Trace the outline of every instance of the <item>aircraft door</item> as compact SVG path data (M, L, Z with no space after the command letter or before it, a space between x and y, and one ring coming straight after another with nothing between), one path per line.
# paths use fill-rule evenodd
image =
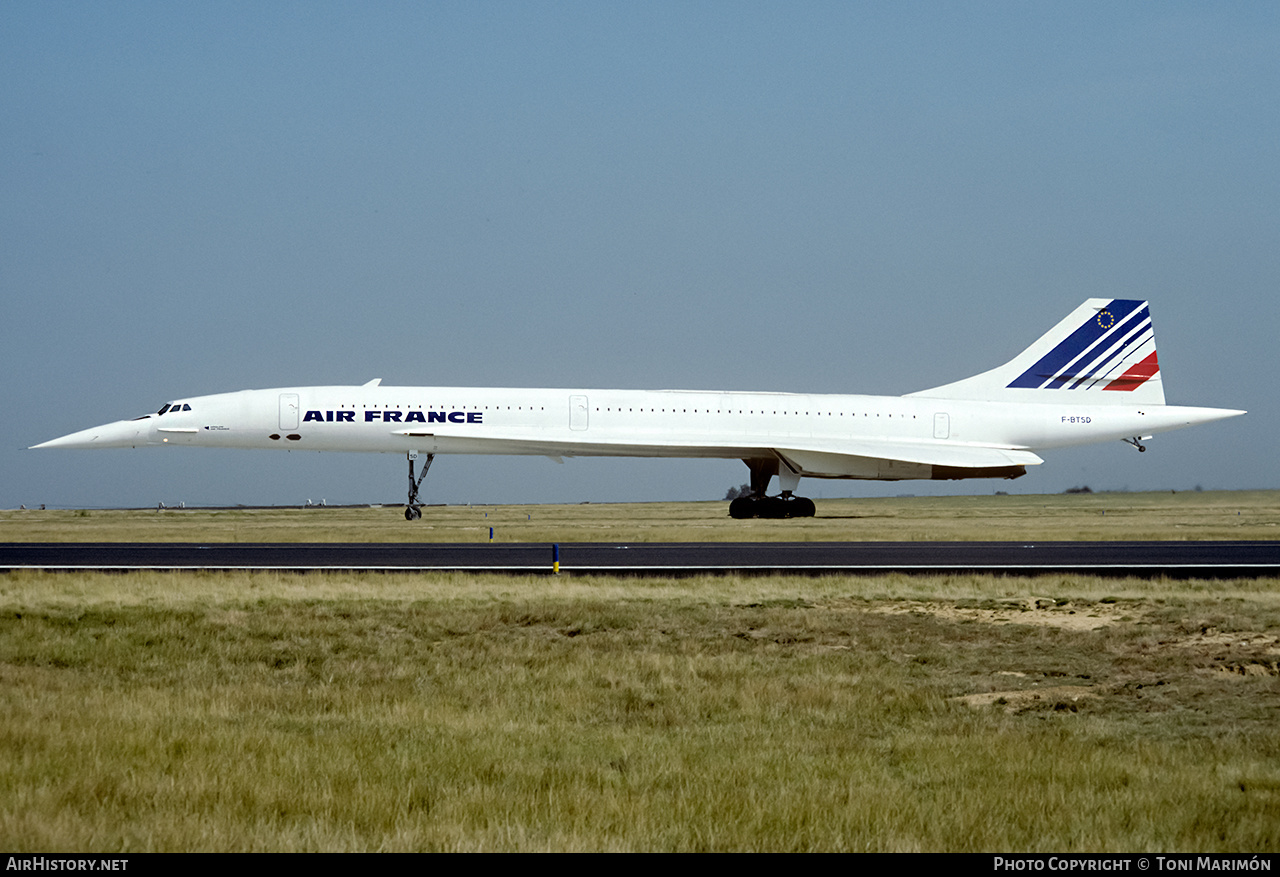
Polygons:
M279 429L284 430L297 430L299 425L299 394L280 394L279 401Z
M935 439L948 439L950 434L949 425L949 415L946 413L935 413L934 418L934 430L933 435Z
M588 429L589 419L588 398L584 395L571 395L570 400L570 430L583 431Z

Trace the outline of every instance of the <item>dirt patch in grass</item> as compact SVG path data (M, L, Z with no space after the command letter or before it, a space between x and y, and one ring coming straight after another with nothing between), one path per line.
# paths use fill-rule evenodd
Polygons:
M1221 632L1214 628L1207 628L1199 633L1171 641L1167 645L1183 648L1193 648L1223 646L1231 646L1262 650L1263 654L1280 655L1280 646L1277 637L1266 634L1247 632Z
M953 698L954 701L977 707L982 707L995 705L1005 707L1007 712L1015 712L1034 707L1047 707L1057 710L1075 711L1079 702L1087 698L1096 699L1100 696L1093 688L1085 686L1054 686L1040 689L999 691L979 693Z
M905 601L878 607L871 611L890 614L923 614L949 621L965 621L995 624L1015 624L1043 626L1076 631L1096 630L1134 617L1131 609L1107 604L1076 605L1047 598L1029 598L1025 599L1001 601L995 605L969 606L939 602Z
M1280 676L1280 662L1274 661L1246 661L1222 665L1214 670L1217 675L1229 679L1255 677L1273 677Z
M1207 601L1194 609L1178 600L1089 600L1027 596L1015 598L970 600L898 600L868 607L868 613L954 625L938 655L953 668L955 680L968 670L971 689L991 688L948 698L975 708L999 707L1009 714L1048 712L1144 715L1183 713L1196 716L1226 715L1239 709L1240 694L1280 677L1280 640L1269 612L1252 612L1234 599ZM999 637L1004 666L997 669L965 657L969 644L991 636ZM1253 694L1255 706L1272 698L1260 689ZM1257 718L1246 709L1234 721ZM1014 644L1024 640L1030 646L1022 652ZM1073 677L1079 684L1062 684Z

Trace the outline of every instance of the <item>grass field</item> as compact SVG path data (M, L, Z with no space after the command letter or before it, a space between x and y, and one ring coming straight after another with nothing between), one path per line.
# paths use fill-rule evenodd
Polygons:
M0 848L21 851L264 850L849 850L1278 852L1280 844L1280 582L971 576L621 578L475 575L212 573L52 574L20 570L0 577ZM1136 495L1126 508L1113 496L859 501L840 522L884 528L883 538L920 538L951 520L948 539L1042 531L1048 517L1074 535L1104 510L1129 535L1150 530L1181 538L1235 538L1230 517L1253 539L1275 524L1275 494ZM423 523L408 524L393 510L141 513L3 513L3 540L172 538L342 539L426 531L438 510L456 533L473 533L475 509L426 510ZM561 532L588 533L606 517L594 506L526 509ZM631 510L660 533L723 512L711 504ZM817 522L750 522L797 539L790 525L833 526ZM626 509L615 507L609 527L625 527Z
M0 579L0 846L12 850L880 850L1275 851L1280 847L1279 602L1275 581L1149 583L1136 580L876 577L645 580L479 576L200 574L53 575L27 572Z
M1280 538L1280 491L1175 492L1171 493L881 498L821 500L812 519L735 521L727 517L728 502L426 507L420 522L405 522L400 507L227 510L103 511L0 511L0 541L31 542L84 541L369 542L487 542L491 526L497 542L645 541L805 541L1271 539Z

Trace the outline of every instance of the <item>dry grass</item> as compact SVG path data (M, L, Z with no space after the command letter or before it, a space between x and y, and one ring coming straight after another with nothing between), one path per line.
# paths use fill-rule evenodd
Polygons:
M1280 845L1279 594L1274 579L1219 582L996 576L652 579L251 573L59 575L21 571L0 579L0 845L11 850L838 850L1276 851Z
M84 541L353 542L487 542L491 526L499 542L643 541L868 541L1274 539L1280 537L1280 491L1162 493L821 500L815 519L735 521L727 517L727 503L658 503L619 505L470 506L427 507L420 522L406 523L399 507L206 511L0 511L0 541L33 542Z
M55 574L14 571L0 576L0 846L16 851L261 850L698 850L1277 851L1280 845L1280 580L1218 581L979 576L601 578L562 576L204 573ZM165 512L0 512L3 541L484 541L492 525L500 541L857 539L1274 538L1280 515L1278 492L824 501L815 520L731 522L722 503L426 509L423 522L407 524L397 508Z

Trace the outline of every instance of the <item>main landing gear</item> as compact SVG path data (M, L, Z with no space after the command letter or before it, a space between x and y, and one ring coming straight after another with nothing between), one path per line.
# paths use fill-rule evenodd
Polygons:
M753 495L736 499L731 502L729 512L730 516L736 519L761 518L779 519L798 517L813 517L817 509L810 498L792 496L788 491L774 497Z
M814 516L816 511L815 505L811 499L792 495L798 485L800 476L784 463L780 464L777 459L753 459L744 461L751 471L751 494L734 500L730 503L729 514L734 519L763 518L777 519ZM773 497L767 496L769 483L775 474L779 475L781 494Z
M415 462L417 455L417 451L408 451L409 472L408 476L409 480L408 501L404 514L407 521L413 521L421 518L421 504L418 500L418 493L422 482L425 478L434 458L434 454L428 454L421 474L415 480Z

